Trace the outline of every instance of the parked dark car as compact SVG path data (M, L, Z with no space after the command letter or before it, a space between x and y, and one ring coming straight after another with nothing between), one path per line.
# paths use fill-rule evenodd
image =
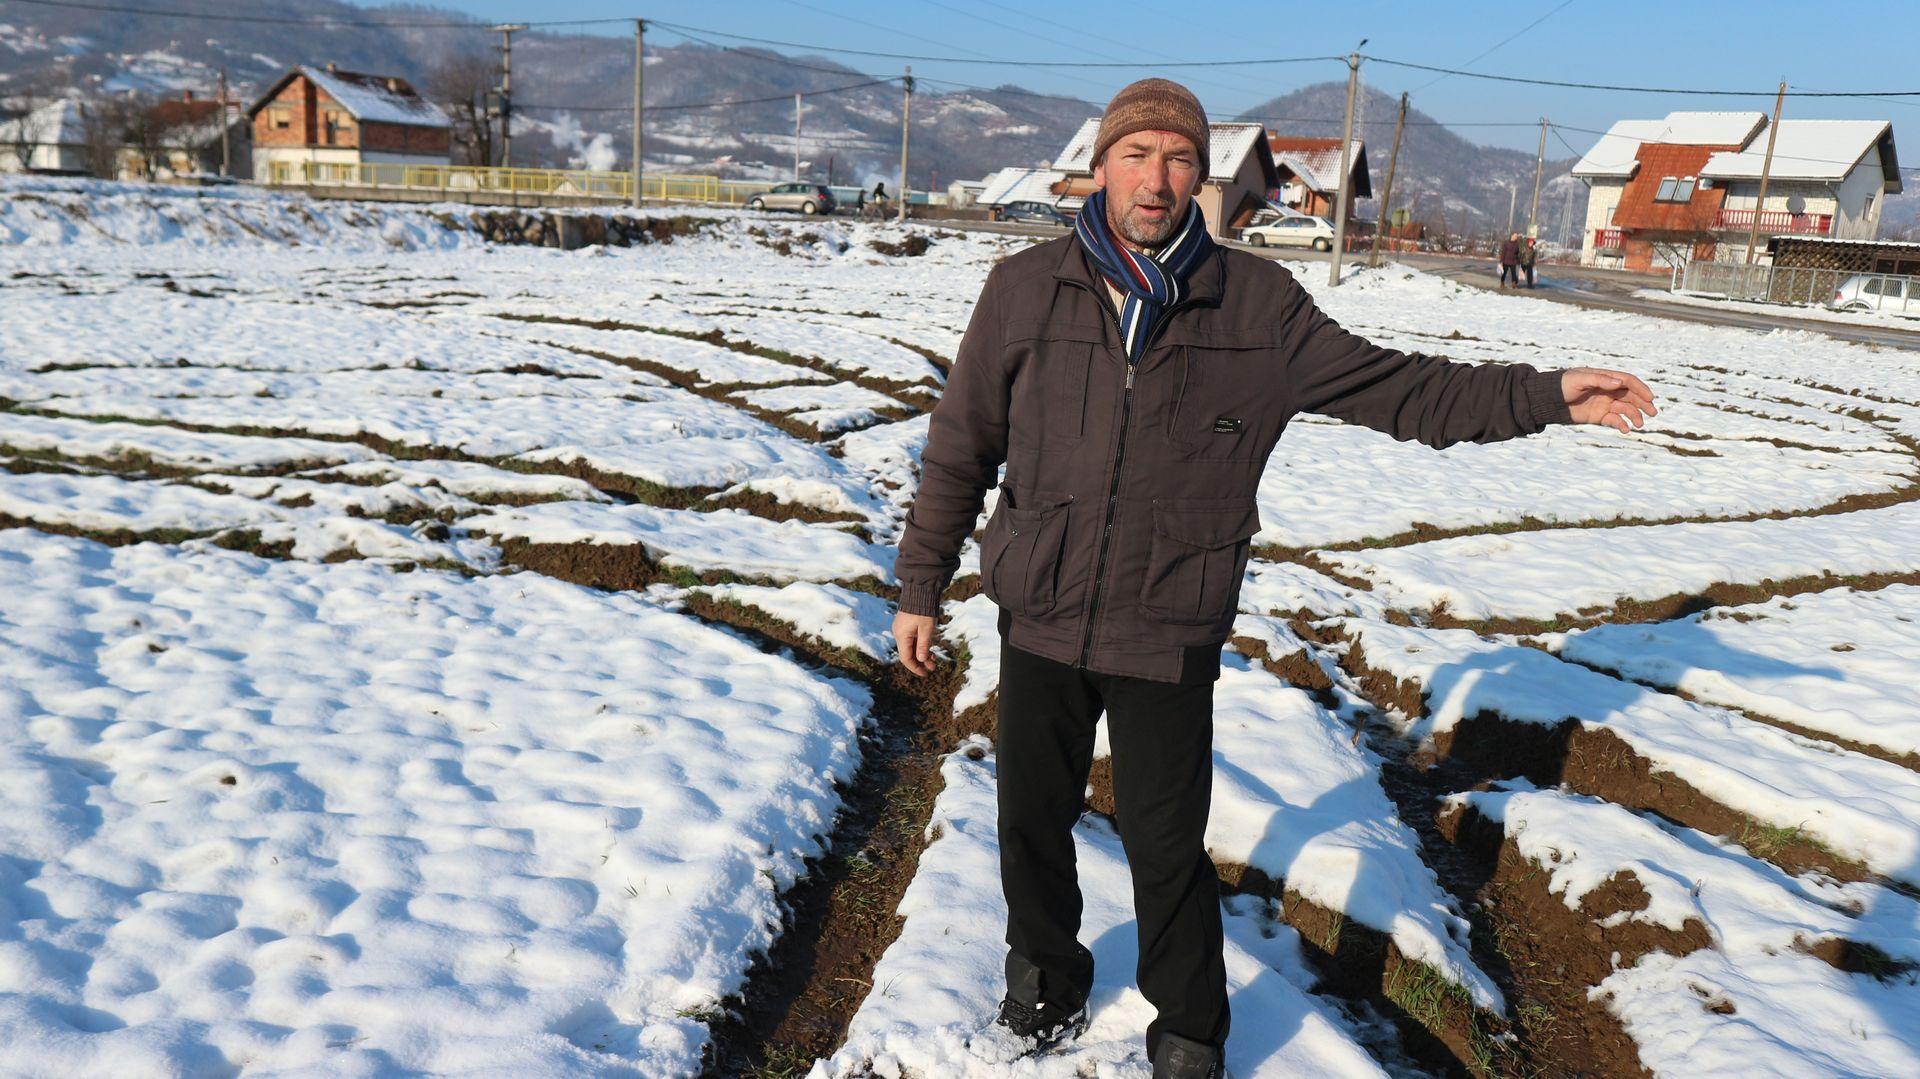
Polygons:
M1070 220L1053 205L1037 201L1014 201L1004 205L1000 210L998 219L1003 221L1044 223L1065 227L1070 225Z
M833 213L837 205L835 198L824 184L796 182L777 185L769 191L752 197L747 204L749 209L756 211L769 210L794 210L810 216Z

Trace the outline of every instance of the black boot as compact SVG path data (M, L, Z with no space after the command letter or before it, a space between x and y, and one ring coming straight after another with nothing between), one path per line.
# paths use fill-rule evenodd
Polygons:
M1196 1041L1174 1034L1161 1034L1157 1049L1153 1056L1153 1079L1225 1079L1224 1054L1219 1047Z

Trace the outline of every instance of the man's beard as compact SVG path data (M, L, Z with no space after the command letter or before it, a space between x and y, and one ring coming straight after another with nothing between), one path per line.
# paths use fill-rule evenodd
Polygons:
M1170 211L1159 223L1154 223L1140 220L1135 213L1135 207L1129 206L1120 212L1117 222L1110 219L1110 223L1122 238L1143 248L1156 248L1169 239L1184 216Z

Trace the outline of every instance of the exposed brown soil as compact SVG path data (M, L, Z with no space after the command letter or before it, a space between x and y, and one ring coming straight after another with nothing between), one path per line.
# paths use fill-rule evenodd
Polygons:
M940 764L958 741L977 727L980 709L956 717L951 709L968 660L964 652L926 677L913 677L897 664L879 664L862 654L831 650L759 610L695 593L688 597L688 610L697 617L729 626L763 642L763 648L790 647L805 661L860 677L874 693L876 728L863 742L863 762L852 783L841 791L846 801L832 834L830 848L784 898L789 926L749 974L747 987L729 1015L716 1023L706 1075L794 1075L837 1048L855 1011L870 990L873 966L897 936L904 921L894 913L927 843L927 824L941 784Z
M1872 875L1860 865L1838 855L1796 831L1783 832L1712 800L1679 777L1660 771L1612 731L1568 719L1553 725L1516 721L1487 711L1464 718L1451 729L1433 735L1433 758L1464 763L1477 778L1524 777L1541 786L1567 785L1571 789L1630 808L1650 812L1707 834L1731 837L1753 853L1794 874L1820 870L1842 880L1866 880ZM1416 683L1392 678L1368 664L1361 644L1353 641L1342 658L1342 666L1355 676L1371 699L1415 718L1426 714L1424 693ZM1416 756L1409 763L1424 765L1430 761Z
M1351 1001L1364 1002L1392 1021L1400 1036L1399 1050L1426 1067L1445 1074L1486 1074L1492 1033L1505 1026L1499 1017L1477 1011L1463 991L1450 985L1440 973L1402 955L1386 934L1355 922L1308 899L1262 869L1237 862L1215 862L1222 894L1248 894L1281 901L1281 920L1297 930L1320 979L1317 990ZM1087 808L1110 818L1117 817L1110 757L1097 757L1090 768Z
M1274 656L1264 640L1242 636L1233 636L1229 642L1237 651L1261 664L1264 669L1292 686L1309 692L1323 707L1337 708L1337 699L1332 695L1333 681L1304 649L1297 649L1283 656Z
M1514 521L1448 528L1417 521L1405 531L1385 536L1305 548L1268 544L1254 548L1253 556L1272 561L1289 561L1307 566L1352 587L1371 590L1371 583L1342 573L1314 555L1314 551L1352 551L1394 547L1473 535L1496 535L1570 529L1586 530L1691 523L1739 523L1766 520L1787 520L1885 508L1920 500L1920 482L1912 482L1892 490L1850 494L1820 506L1797 510L1774 510L1723 516L1697 514L1662 518L1630 517L1568 521L1549 521L1527 515ZM1884 432L1888 438L1899 443L1910 453L1920 459L1920 440L1898 433Z
M932 244L925 234L914 233L897 242L877 239L870 241L869 246L878 253L891 257L917 257L925 254Z
M666 335L701 342L790 365L818 371L862 387L895 397L924 411L931 410L939 388L930 380L907 382L837 365L821 358L796 354L729 337L719 329L699 332L602 319L590 319L540 314L497 312L495 317L522 322L566 324L604 330L626 330Z
M1887 748L1842 737L1738 706L1715 702L1706 702L1684 690L1630 677L1622 672L1599 663L1575 660L1560 656L1563 661L1570 662L1624 681L1632 682L1686 700L1734 712L1759 723L1763 723L1809 739L1825 742L1844 749L1920 771L1920 753L1901 753ZM1851 645L1835 646L1842 651L1852 651ZM1738 620L1748 620L1745 616L1733 615Z
M1501 633L1526 634L1555 632L1607 623L1642 623L1666 621L1714 608L1755 604L1776 598L1840 588L1873 591L1895 584L1920 585L1920 570L1852 575L1829 574L1737 584L1718 581L1698 590L1644 600L1628 599L1606 608L1588 608L1551 620L1512 618L1461 620L1441 612L1437 617L1423 617L1424 623L1439 628L1467 628L1484 635Z
M1677 956L1711 945L1707 927L1690 919L1678 931L1629 918L1609 927L1598 923L1614 913L1645 909L1646 889L1626 870L1583 897L1577 911L1549 891L1549 868L1523 857L1500 823L1458 807L1440 818L1441 831L1490 870L1476 896L1478 914L1504 961L1506 990L1514 1018L1519 1073L1565 1076L1648 1076L1631 1038L1602 1001L1588 998L1588 990L1605 979L1616 966L1631 966L1655 950Z

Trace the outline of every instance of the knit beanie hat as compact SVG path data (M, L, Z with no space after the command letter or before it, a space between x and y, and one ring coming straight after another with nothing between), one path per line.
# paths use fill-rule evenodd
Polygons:
M1139 80L1121 89L1110 101L1102 118L1091 160L1097 166L1111 145L1127 135L1144 130L1166 130L1188 137L1196 148L1202 182L1207 178L1209 163L1209 123L1196 96L1184 86L1163 78L1152 77Z

